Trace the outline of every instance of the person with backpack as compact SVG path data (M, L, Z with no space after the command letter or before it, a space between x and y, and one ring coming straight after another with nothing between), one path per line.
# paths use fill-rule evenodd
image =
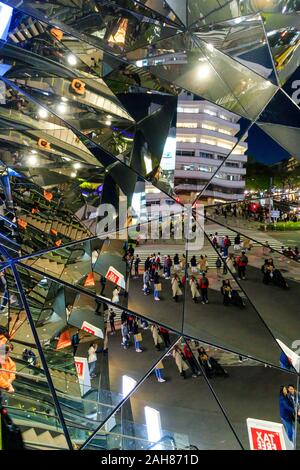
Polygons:
M215 232L215 233L212 239L212 243L214 247L214 248L218 249L219 247L219 239L218 232Z
M245 251L243 250L241 254L237 257L236 262L237 267L238 271L238 279L241 280L241 279L244 280L246 279L246 269L248 262L248 258L246 255Z
M199 286L201 293L202 300L202 304L207 304L208 302L208 293L209 281L204 272L199 280Z

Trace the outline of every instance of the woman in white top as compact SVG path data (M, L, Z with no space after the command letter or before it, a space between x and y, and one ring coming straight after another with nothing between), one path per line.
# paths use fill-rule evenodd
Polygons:
M177 302L178 300L178 296L183 294L179 286L179 279L177 274L175 274L171 282L172 286L172 291L174 300Z
M97 359L97 355L96 353L97 349L97 345L96 343L92 343L89 348L88 351L88 360L90 375L91 378L96 377L96 374L94 373L96 365Z
M112 301L112 302L117 303L119 303L119 297L120 287L116 286L113 292Z
M189 283L190 285L192 297L195 303L197 302L197 297L200 297L200 294L197 287L197 282L196 278L192 275Z
M227 258L226 259L226 264L229 271L234 274L235 272L236 274L236 270L234 266L234 259L233 254L229 254Z

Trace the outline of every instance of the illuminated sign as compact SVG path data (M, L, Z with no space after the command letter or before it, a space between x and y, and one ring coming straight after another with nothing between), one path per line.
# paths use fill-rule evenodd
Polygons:
M11 20L13 11L13 8L6 5L1 2L0 3L0 39L6 41L8 32L10 25Z
M175 169L176 148L176 138L172 137L168 137L166 141L165 145L161 162L161 166L162 170L167 171L174 171Z

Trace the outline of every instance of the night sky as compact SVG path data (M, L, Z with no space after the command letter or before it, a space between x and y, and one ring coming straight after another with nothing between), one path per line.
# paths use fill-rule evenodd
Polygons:
M290 157L290 154L286 151L270 137L256 125L253 125L249 132L249 135L247 140L248 144L248 150L247 152L248 156L253 157L255 160L265 164L270 165L274 164L282 160Z

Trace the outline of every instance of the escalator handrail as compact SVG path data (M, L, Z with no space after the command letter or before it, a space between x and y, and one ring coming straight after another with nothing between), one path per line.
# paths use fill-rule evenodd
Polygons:
M173 436L169 435L165 435L155 443L148 447L147 450L149 450L158 445L166 440L172 441L171 442L173 446L173 449L171 450L175 450L177 449L176 444L176 442Z

